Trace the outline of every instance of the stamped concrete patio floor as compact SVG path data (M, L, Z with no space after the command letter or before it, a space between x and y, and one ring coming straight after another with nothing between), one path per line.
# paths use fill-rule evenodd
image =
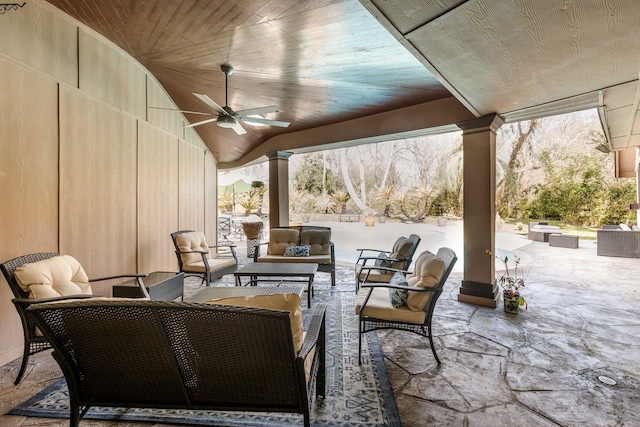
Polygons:
M529 303L529 309L514 315L504 313L501 303L496 309L458 303L457 297L462 278L462 260L452 273L434 314L435 342L442 364L436 365L427 340L409 333L379 331L389 372L404 426L612 426L640 426L640 291L640 261L636 259L597 257L595 241L581 240L579 249L549 247L546 243L528 241L525 236L512 233L497 233L496 246L520 255L525 265L526 287L522 293ZM460 224L437 227L424 224L379 224L365 231L363 224L332 223L334 241L343 261L339 262L336 288L331 290L328 273L317 273L315 284L316 292L354 292L353 251L355 247L387 248L397 235L420 234L423 239L417 253L447 245L462 255ZM3 413L62 376L49 352L32 357L29 374L20 386L12 385L20 359L2 367L0 373L0 413ZM67 420L40 419L1 415L0 426L68 426ZM86 420L80 426L149 426L145 423L94 421ZM188 279L185 292L188 296L199 288L195 281ZM239 241L238 250L244 264L246 252L245 242ZM233 284L233 276L227 276L218 283Z

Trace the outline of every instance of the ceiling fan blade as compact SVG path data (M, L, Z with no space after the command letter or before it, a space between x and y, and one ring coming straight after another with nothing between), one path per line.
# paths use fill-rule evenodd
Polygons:
M221 114L229 116L229 113L227 112L210 98L206 95L202 94L194 93L193 94L203 102L216 111Z
M266 107L261 107L242 110L235 112L237 116L242 117L246 117L250 115L267 114L272 113L283 112L280 108L276 106L268 106Z
M196 126L205 124L216 121L218 117L214 117L216 118L209 119L194 123L189 124L184 126L186 128L191 128Z
M237 122L237 124L232 128L238 135L242 135L246 134L246 130L243 128L239 122Z
M261 118L251 117L245 117L243 118L239 119L246 123L250 124L254 123L257 124L261 124L282 127L287 127L291 124L289 122L273 120Z
M154 109L165 110L169 111L185 113L192 114L204 115L208 115L208 116L212 115L211 113L207 113L194 111L182 110L177 110L172 108L158 107L153 107L151 106L147 108Z

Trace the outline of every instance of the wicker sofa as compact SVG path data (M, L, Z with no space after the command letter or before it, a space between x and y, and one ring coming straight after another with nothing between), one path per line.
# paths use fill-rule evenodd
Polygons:
M316 396L325 395L325 305L317 304L304 326L296 327L295 318L302 325L299 295L283 294L287 298L296 298L297 310L257 308L226 300L209 303L177 302L97 298L55 303L33 304L28 310L53 346L53 356L62 369L68 386L70 398L70 427L77 427L87 409L92 406L298 413L303 415L305 427L310 425L314 387ZM276 295L263 295L249 298L272 297Z
M602 256L636 258L640 258L640 230L624 230L616 225L606 225L601 229L597 231L597 255Z
M335 254L334 245L331 241L331 228L318 226L294 225L296 226L285 226L272 228L270 231L270 238L269 242L258 243L257 248L262 245L266 245L267 249L266 255L260 255L260 251L258 248L254 253L254 262L301 263L318 263L318 271L330 273L331 277L331 285L335 287ZM300 247L302 246L308 246L310 251L303 256L290 256L286 252L288 247Z

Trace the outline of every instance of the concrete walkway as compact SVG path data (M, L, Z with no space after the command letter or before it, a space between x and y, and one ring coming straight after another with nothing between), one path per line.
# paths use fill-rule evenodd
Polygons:
M435 342L442 364L436 366L427 339L407 333L380 331L384 353L403 422L406 427L437 426L483 427L488 426L640 426L640 290L640 259L597 257L594 240L582 240L578 249L556 248L544 243L527 241L526 236L511 232L500 232L496 234L497 247L521 255L527 274L526 287L522 293L529 303L529 309L514 316L503 312L502 305L495 309L459 303L457 297L462 278L462 259L452 273L434 314ZM338 251L337 288L331 289L328 273L317 273L315 284L316 292L355 292L353 264L356 247L388 249L399 235L418 234L423 238L417 253L449 246L462 256L462 225L453 221L444 227L427 224L387 223L368 228L362 223L328 223ZM32 358L30 372L20 387L12 386L19 360L4 366L0 372L0 413L4 413L60 377L61 373L47 351ZM2 426L67 426L69 421L3 416L0 420ZM146 423L83 421L81 426L110 427L150 426ZM245 242L239 240L237 251L247 263ZM189 295L199 288L193 281L188 281L184 294ZM233 284L233 276L226 276L218 283Z
M526 228L522 233L500 232L496 233L496 247L520 255L527 278L523 292L530 308L515 315L505 313L501 305L495 309L474 306L456 301L462 278L463 259L453 271L435 311L433 328L437 350L443 364L436 365L427 340L409 333L397 332L381 332L383 347L404 426L640 426L640 259L597 257L595 240L582 240L578 249L559 248L526 239ZM441 246L450 246L462 258L462 224L449 221L446 227L427 224L384 223L370 228L360 224L331 224L339 255L348 259L357 246L388 249L399 235L418 234L423 238L416 254L425 250L436 251ZM353 269L346 271L345 280L353 282Z

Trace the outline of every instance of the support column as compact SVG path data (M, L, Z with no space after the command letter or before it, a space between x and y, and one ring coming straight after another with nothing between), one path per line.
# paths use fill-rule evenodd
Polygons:
M495 195L496 180L495 173L496 151L496 131L505 122L498 116L494 114L457 124L463 131L463 183L464 211L463 216L464 262L463 279L457 300L463 302L496 308L501 294L495 279Z
M285 226L289 226L289 173L288 164L289 158L293 153L281 151L265 153L269 160L269 215L270 227Z

